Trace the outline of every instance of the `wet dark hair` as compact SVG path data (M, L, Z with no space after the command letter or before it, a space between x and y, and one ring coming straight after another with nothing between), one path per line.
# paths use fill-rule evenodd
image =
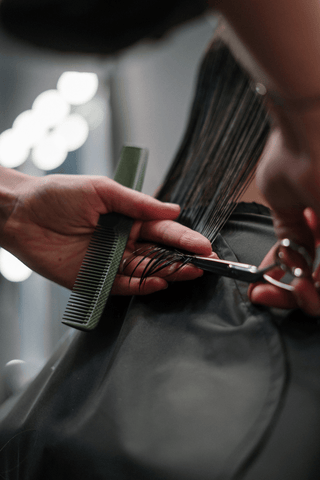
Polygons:
M181 207L181 212L177 221L201 233L213 243L217 235L234 210L238 200L252 180L255 170L268 136L270 128L268 115L260 95L256 92L255 84L244 69L238 63L227 46L218 38L211 45L207 51L200 66L195 95L187 128L180 148L167 174L163 185L157 197L162 201L178 203ZM183 252L160 246L156 246L140 252L150 260L141 280L177 261L182 261L182 265L190 262Z

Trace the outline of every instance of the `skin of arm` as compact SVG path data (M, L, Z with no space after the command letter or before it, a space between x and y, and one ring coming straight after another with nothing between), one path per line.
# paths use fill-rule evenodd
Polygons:
M32 177L13 170L0 167L0 245L16 256L32 269L47 278L67 288L72 288L93 232L100 215L114 211L136 219L131 231L124 255L126 259L137 247L138 240L157 242L191 251L199 254L210 255L212 251L210 242L203 236L173 221L178 216L180 209L178 205L163 203L149 196L124 187L106 177L66 175L50 175L43 177ZM173 274L170 268L157 276L151 277L139 287L139 268L130 282L130 271L117 274L112 293L125 295L144 294L167 288L168 281L193 279L201 275L202 271L192 266L188 266Z

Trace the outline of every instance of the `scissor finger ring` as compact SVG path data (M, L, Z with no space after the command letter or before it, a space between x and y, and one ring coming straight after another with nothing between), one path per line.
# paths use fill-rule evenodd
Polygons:
M313 261L311 257L306 248L302 246L297 244L293 241L287 238L280 240L275 252L275 261L282 270L290 273L297 278L308 277L312 276Z

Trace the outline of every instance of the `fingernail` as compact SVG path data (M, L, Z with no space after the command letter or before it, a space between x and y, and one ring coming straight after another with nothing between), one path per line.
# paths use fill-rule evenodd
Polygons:
M180 208L180 205L173 203L168 202L164 202L164 205L167 206L172 207L170 208L175 208L180 210L181 206Z
M127 259L125 259L121 261L119 267L119 273L123 273L126 266Z
M174 273L179 270L179 267L177 263L173 263L173 264L166 268L168 268L168 275L172 275Z
M200 277L204 275L204 270L200 269L198 269L199 271L199 275L198 276Z
M187 268L189 271L190 273L190 270L194 271L195 275L196 273L198 278L204 274L204 270L191 264L187 264L185 265L184 265L178 270L182 271Z

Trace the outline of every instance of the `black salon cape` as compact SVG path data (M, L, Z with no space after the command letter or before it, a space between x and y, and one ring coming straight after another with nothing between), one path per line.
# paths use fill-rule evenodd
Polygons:
M121 318L125 299L113 299L108 306L98 329L91 333L78 332L65 340L38 376L20 397L9 400L0 410L0 478L8 480L222 480L226 479L263 480L318 480L320 476L320 337L317 322L297 311L270 312L267 308L251 306L246 297L247 284L206 273L201 279L173 284L165 291L133 300L127 313ZM215 243L220 258L258 264L275 240L271 220L266 209L256 205L241 205Z

